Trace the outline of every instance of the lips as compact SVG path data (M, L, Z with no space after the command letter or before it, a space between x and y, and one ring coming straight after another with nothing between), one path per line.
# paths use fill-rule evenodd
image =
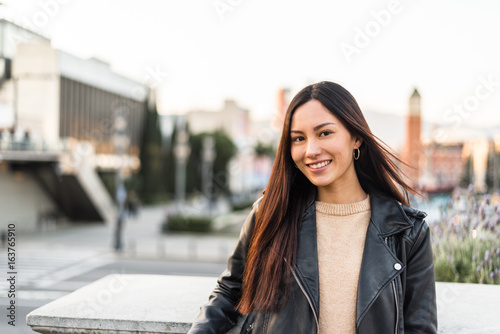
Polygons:
M331 160L328 160L317 163L311 164L307 164L307 166L313 169L318 169L324 167L328 165L333 161Z

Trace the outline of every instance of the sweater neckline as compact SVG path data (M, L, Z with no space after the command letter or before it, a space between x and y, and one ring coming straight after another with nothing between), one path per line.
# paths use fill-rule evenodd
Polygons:
M316 211L327 215L338 216L345 216L357 214L362 212L371 211L370 200L369 194L366 199L357 202L342 204L336 204L317 201L315 202L316 206Z

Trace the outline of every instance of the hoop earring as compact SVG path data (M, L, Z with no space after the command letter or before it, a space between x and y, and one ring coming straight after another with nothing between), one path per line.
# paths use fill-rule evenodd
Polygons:
M353 156L355 160L358 160L360 156L360 150L361 149L357 148L353 151ZM357 151L357 156L356 154Z

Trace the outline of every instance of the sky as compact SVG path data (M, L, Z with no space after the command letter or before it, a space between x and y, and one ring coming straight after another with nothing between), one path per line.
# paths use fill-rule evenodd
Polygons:
M32 26L51 39L54 47L84 58L97 57L109 63L115 71L140 81L147 81L157 89L160 112L166 114L183 113L191 109L219 110L225 99L235 99L239 105L250 110L254 119L267 119L275 112L277 89L288 87L293 95L308 84L323 80L337 81L353 94L364 112L377 112L404 115L408 112L408 100L415 87L422 95L422 114L427 121L448 125L464 124L481 127L500 124L500 1L490 0L375 0L309 1L217 0L183 1L157 0L37 0L5 1L11 14L18 20Z

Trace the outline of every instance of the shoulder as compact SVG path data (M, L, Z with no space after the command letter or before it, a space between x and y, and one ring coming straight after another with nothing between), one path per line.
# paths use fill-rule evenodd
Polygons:
M429 227L425 219L427 217L427 213L413 207L403 204L401 204L402 209L412 224L412 227L406 230L404 234L404 238L412 244L427 236L429 233Z
M253 204L251 210L247 218L242 227L240 234L240 238L246 238L250 239L253 232L254 227L255 223L256 215L263 198L263 196L260 196Z
M401 204L402 208L407 216L411 217L409 218L424 219L427 215L427 213L405 204Z
M261 203L263 199L264 195L262 195L253 203L252 208L252 212L256 212Z

